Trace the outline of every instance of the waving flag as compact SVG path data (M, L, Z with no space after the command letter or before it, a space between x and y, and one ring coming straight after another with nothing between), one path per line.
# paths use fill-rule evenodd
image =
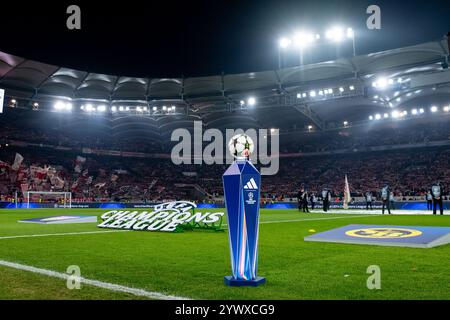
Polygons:
M345 179L344 196L343 207L344 209L348 209L348 204L350 203L351 199L348 180L347 177L347 175L345 175Z
M13 165L10 167L14 170L17 171L22 163L24 159L23 156L18 153L16 153L15 159Z

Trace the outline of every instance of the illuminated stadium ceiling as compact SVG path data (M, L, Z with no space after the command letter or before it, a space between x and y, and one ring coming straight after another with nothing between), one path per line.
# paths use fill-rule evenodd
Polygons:
M353 123L367 119L369 114L386 112L390 109L413 105L417 100L429 101L430 94L446 103L450 103L450 73L447 68L449 52L447 39L413 46L353 57L290 68L260 72L187 78L138 78L91 73L37 62L0 52L0 88L5 88L7 98L17 100L20 106L39 103L39 109L52 109L55 102L59 100L73 104L73 112L81 113L101 111L113 119L134 116L145 116L161 134L174 128L191 126L193 120L203 120L206 127L225 128L247 127L278 128L289 130L301 129L312 124L319 129L332 128L340 125L345 120ZM255 103L250 103L249 97L255 98Z

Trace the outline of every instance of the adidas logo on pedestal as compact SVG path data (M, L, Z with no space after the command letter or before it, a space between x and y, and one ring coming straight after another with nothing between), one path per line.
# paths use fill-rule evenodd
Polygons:
M248 189L257 190L258 188L256 183L254 179L252 177L246 184L244 187L244 189Z

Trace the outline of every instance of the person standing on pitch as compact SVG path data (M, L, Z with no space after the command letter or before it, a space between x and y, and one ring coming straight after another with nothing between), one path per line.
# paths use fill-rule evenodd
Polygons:
M388 211L389 214L391 214L390 209L390 200L391 192L388 184L386 184L381 190L382 208L382 214L384 214L385 208L386 207Z
M369 210L369 206L370 206L370 210L373 210L372 203L373 199L372 194L369 190L368 193L367 191L365 195L366 203L366 210Z
M315 208L315 203L317 202L317 198L315 194L316 193L312 193L310 197L311 207L312 210L316 209Z
M298 206L298 210L301 211L302 207L302 202L303 188L301 189L299 189L297 196Z
M324 188L322 192L323 209L325 213L326 212L329 210L330 205L331 195L330 191L326 188Z
M429 190L426 195L427 206L427 210L431 211L432 209L432 202L433 198L430 190Z
M394 193L392 190L390 193L389 201L390 199L390 208L394 209L395 208L394 204L395 200Z
M433 212L434 216L436 214L437 204L439 204L440 210L440 214L443 215L443 203L442 198L443 192L440 182L436 182L431 188L431 192L433 204Z
M308 204L308 192L304 189L301 191L303 192L302 195L302 211L305 213L309 213Z

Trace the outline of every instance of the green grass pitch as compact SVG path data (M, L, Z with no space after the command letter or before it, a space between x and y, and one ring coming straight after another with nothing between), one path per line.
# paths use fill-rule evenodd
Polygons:
M79 265L83 277L145 290L194 299L450 299L450 245L427 249L307 242L302 239L313 229L319 232L350 224L420 225L425 226L450 226L450 216L414 215L369 215L365 216L348 214L299 213L294 210L261 210L261 219L259 243L259 275L266 277L268 283L259 287L226 287L223 282L223 277L231 274L227 232L210 232L202 231L175 233L130 231L100 234L86 234L38 237L6 238L11 236L96 231L107 231L92 224L45 225L17 223L22 219L64 214L98 215L107 210L76 209L0 210L0 260L18 263L65 273L68 265ZM140 299L130 294L120 293L83 284L81 290L68 290L63 280L29 272L0 266L0 299ZM378 265L381 269L381 290L369 290L365 284L369 276L366 272L368 265Z

